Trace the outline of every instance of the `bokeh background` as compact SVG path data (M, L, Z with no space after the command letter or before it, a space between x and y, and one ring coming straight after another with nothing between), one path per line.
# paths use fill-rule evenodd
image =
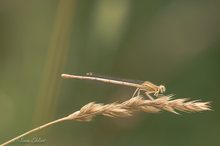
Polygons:
M151 81L156 84L164 84L167 88L167 94L175 93L177 98L189 97L193 99L199 99L212 102L213 111L201 113L175 115L167 112L156 114L141 113L129 118L119 119L114 119L106 117L97 117L90 123L68 122L55 125L24 138L30 140L33 136L47 141L38 145L47 146L52 145L57 146L61 145L66 146L74 145L83 146L132 146L136 145L161 146L195 146L220 145L220 64L220 0L194 0L190 1L158 0L142 0L138 1L126 0L8 0L0 0L0 143L5 141L42 124L67 115L77 110L87 103L93 101L107 103L127 100L135 89L131 88L79 80L61 80L60 73L70 73L84 75L87 71L109 76ZM26 145L22 142L16 142L11 145Z

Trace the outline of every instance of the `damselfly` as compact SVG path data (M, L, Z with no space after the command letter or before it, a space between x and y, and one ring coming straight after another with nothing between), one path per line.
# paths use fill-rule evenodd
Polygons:
M157 98L160 93L164 93L165 91L166 90L164 85L160 85L158 86L148 81L144 81L141 83L140 84L127 81L119 80L110 79L103 77L93 76L93 74L91 73L87 73L87 75L85 76L76 75L64 74L61 75L64 79L71 78L79 79L90 80L98 81L112 84L116 84L121 85L133 87L137 88L133 94L133 96L131 97L138 96L139 96L141 91L145 91L144 92L151 100L153 100L153 97L149 94L153 94Z

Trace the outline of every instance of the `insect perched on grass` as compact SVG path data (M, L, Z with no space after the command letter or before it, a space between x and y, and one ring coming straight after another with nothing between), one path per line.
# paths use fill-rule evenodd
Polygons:
M121 85L133 87L137 88L134 93L132 97L137 96L139 96L141 91L143 91L149 98L149 99L153 100L154 98L149 94L153 94L156 98L161 92L161 94L165 92L165 90L166 90L164 85L160 85L158 86L148 81L142 81L142 83L135 83L129 80L130 81L125 81L122 79L110 79L106 77L101 77L94 75L91 73L87 73L86 76L73 75L67 74L63 74L61 75L64 79L69 78L82 79L87 80L91 80L103 82L112 84L116 84Z

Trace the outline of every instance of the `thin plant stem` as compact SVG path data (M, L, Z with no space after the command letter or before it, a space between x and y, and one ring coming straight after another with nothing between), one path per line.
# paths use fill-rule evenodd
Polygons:
M17 140L18 140L23 137L30 134L40 130L44 128L48 127L54 124L68 120L67 119L67 117L63 117L65 118L61 118L56 120L40 126L31 130L16 137L0 145L0 146L4 146L16 141Z
M72 24L73 24L75 12L76 2L75 0L58 0L58 2L57 9L53 26L50 40L46 54L47 54L41 79L39 92L36 99L36 103L33 115L33 121L32 125L34 126L38 125L43 122L53 119L53 118L58 100L60 81L57 77L57 76L63 69L65 65L68 54L69 47L70 43Z

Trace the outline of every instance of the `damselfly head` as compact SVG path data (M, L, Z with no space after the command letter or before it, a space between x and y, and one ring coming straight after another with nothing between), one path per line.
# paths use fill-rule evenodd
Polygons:
M166 89L164 85L160 85L159 88L160 92L163 93L167 90Z

